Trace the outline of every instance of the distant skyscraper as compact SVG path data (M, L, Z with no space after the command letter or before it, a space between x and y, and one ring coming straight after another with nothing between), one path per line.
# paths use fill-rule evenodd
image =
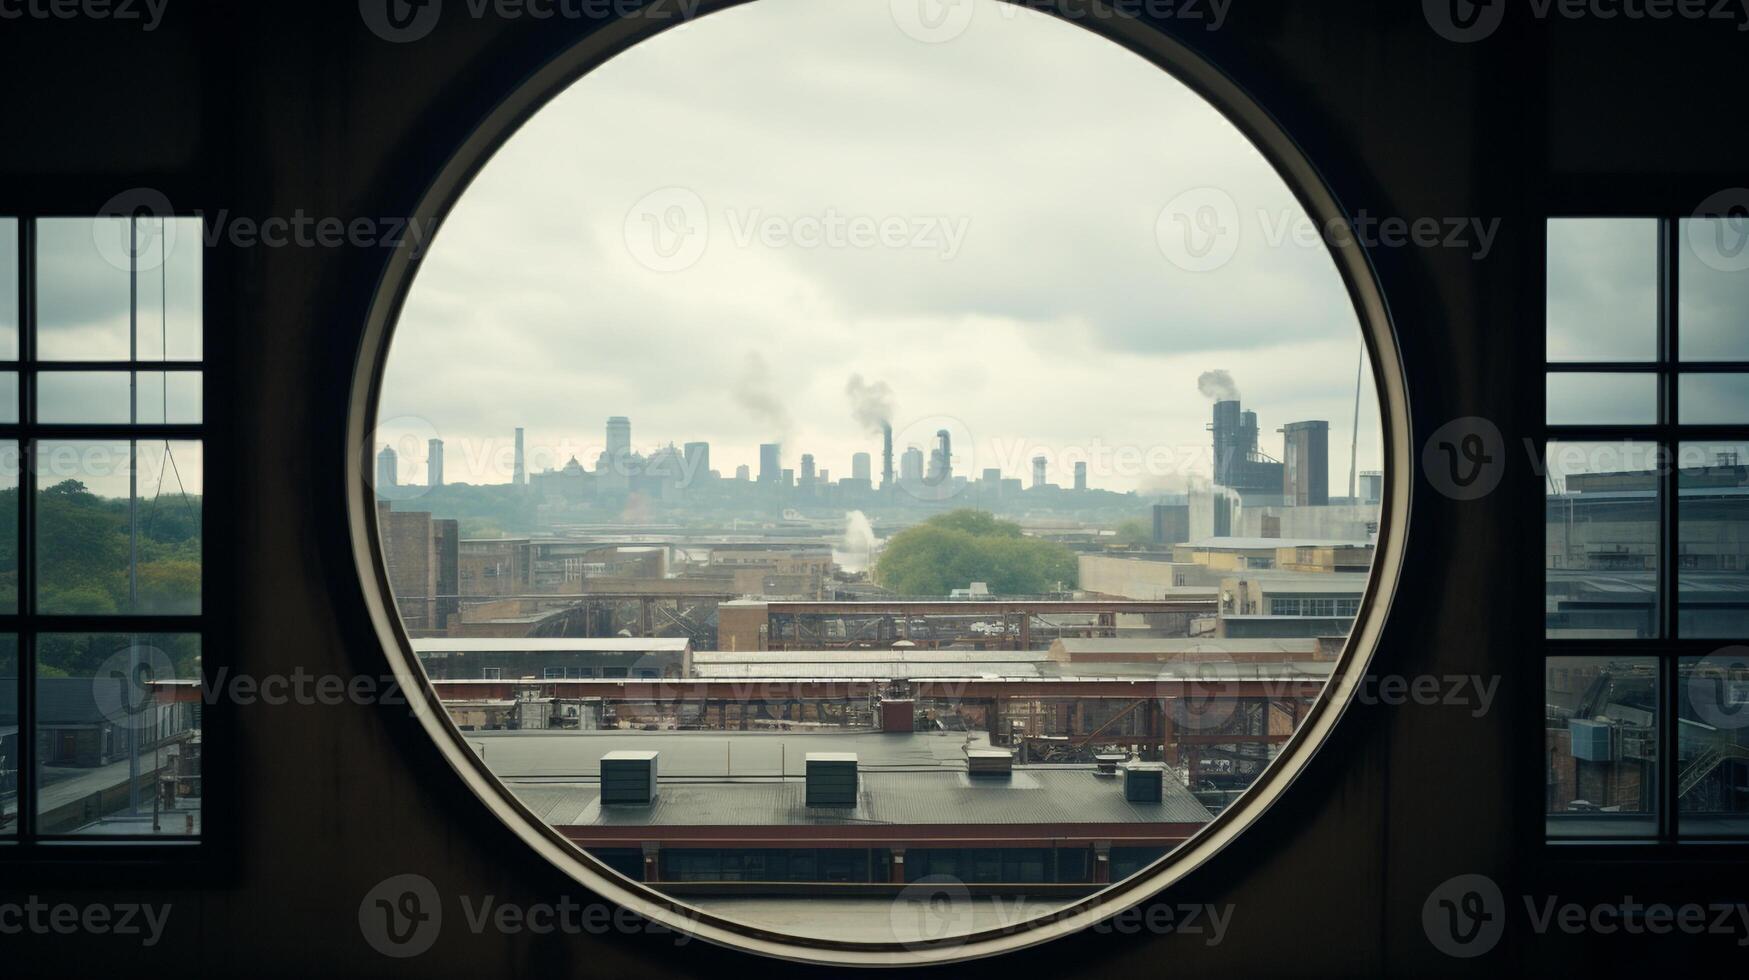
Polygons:
M516 427L514 436L513 485L519 487L526 485L527 479L525 454L524 431L523 427Z
M776 483L782 480L781 453L781 444L776 443L760 444L759 451L759 483Z
M444 473L443 442L439 439L429 439L428 443L427 464L427 487L441 487L444 482Z
M392 447L385 445L376 457L376 486L379 491L395 489L398 485L398 455Z
M900 458L900 470L899 477L901 482L910 482L914 483L922 480L924 473L924 455L921 449L915 446L909 446Z
M869 481L872 476L872 459L870 453L855 453L852 458L852 480Z
M703 481L709 478L711 469L710 462L710 447L708 442L687 442L684 447L684 459L687 473L695 484Z
M736 467L735 476L736 481L747 482L751 480L751 474L750 467L744 463Z
M628 417L615 416L607 419L606 426L606 439L605 450L610 457L621 457L629 454L631 446L631 425Z
M1074 489L1078 491L1084 491L1088 489L1087 476L1087 463L1084 461L1077 461L1074 466Z
M1047 457L1040 456L1034 458L1032 462L1033 469L1032 484L1033 488L1043 488L1046 484L1046 477Z
M801 484L805 487L811 487L816 481L815 458L812 454L803 454L801 458Z

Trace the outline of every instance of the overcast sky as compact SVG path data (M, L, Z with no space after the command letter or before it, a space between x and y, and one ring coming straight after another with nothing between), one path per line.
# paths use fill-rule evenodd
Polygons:
M608 415L630 416L635 448L709 440L717 470L757 464L757 443L782 440L788 467L809 451L835 478L849 475L851 453L879 447L853 416L845 388L852 375L891 386L900 449L951 428L961 473L997 465L1018 478L1033 455L1050 456L1052 480L1067 483L1075 459L1089 459L1092 485L1116 490L1182 486L1186 475L1209 475L1208 400L1197 389L1203 371L1227 369L1262 424L1264 451L1279 456L1283 422L1328 419L1333 491L1345 493L1360 332L1328 252L1280 236L1302 213L1269 165L1216 111L1165 73L1092 33L1033 12L982 1L962 34L926 44L894 22L890 0L764 0L703 18L626 52L556 97L488 164L438 233L395 334L382 403L383 439L403 448L402 480L423 481L423 439L444 437L449 482L508 481L512 427L527 427L532 472L575 455L592 466ZM1231 260L1207 272L1188 268L1170 214L1209 200L1230 201L1239 231ZM1376 400L1369 380L1362 404L1360 469L1380 466Z

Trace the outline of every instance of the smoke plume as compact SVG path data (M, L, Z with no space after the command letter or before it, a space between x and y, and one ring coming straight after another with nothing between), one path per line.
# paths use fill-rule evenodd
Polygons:
M1198 389L1206 397L1216 401L1235 401L1240 399L1239 391L1230 373L1225 370L1217 369L1202 373L1198 380Z
M780 436L788 434L791 423L789 413L777 394L779 389L764 358L758 352L749 352L734 385L732 393L736 402L771 432Z
M860 374L852 374L845 389L851 401L853 417L870 433L879 433L890 421L894 411L891 387L882 380L866 384Z

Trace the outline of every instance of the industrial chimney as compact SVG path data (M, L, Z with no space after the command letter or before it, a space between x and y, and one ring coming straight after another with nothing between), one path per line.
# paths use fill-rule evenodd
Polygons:
M881 486L883 490L892 488L894 480L893 433L891 423L882 422L883 440L883 465Z
M521 426L515 429L514 445L513 478L512 482L514 486L519 487L526 485L525 447L524 442L524 430Z

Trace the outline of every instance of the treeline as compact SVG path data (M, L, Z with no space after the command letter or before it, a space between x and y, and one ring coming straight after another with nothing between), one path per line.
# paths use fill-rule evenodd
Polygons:
M135 510L138 533L130 545L128 500L97 496L78 480L67 480L40 490L36 504L36 591L38 612L49 614L192 614L200 612L202 501L198 496L179 494L139 501ZM125 636L43 636L38 644L39 676L88 676L129 641ZM0 610L19 608L18 523L18 487L0 489ZM144 638L140 641L163 648L181 670L197 670L194 638ZM0 649L0 673L12 660L11 649ZM129 588L130 548L134 559L135 580Z
M896 594L910 596L944 596L973 582L986 582L992 593L1007 595L1034 595L1075 587L1078 571L1076 555L1063 544L1025 537L1019 525L977 510L963 509L939 515L895 535L884 548L874 570L877 583Z

